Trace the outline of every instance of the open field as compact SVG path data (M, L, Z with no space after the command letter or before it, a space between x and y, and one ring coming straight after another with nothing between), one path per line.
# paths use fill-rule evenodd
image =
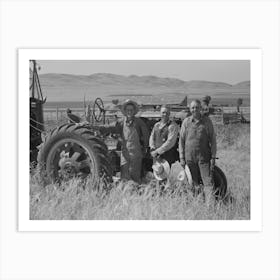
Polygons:
M31 170L30 177L30 219L47 219L59 220L63 219L74 220L78 219L95 220L141 220L145 219L152 220L223 220L233 220L250 219L250 124L241 124L219 125L219 122L214 122L217 134L218 154L217 165L224 171L228 181L228 195L224 201L213 202L208 205L204 203L202 196L195 197L181 184L167 185L164 191L160 191L155 181L151 180L139 186L131 182L123 182L115 183L109 186L101 186L98 191L92 185L90 180L83 183L77 179L62 183L61 185L49 184L43 179L39 177L35 170ZM211 104L236 112L236 105L238 97L243 99L242 110L246 108L246 114L250 115L250 81L244 82L234 85L216 82L198 81L182 81L177 79L161 78L150 76L118 76L104 73L86 76L48 74L40 76L43 93L48 99L44 107L44 118L46 132L60 124L66 122L66 108L71 108L74 114L80 115L84 120L84 101L92 104L96 97L102 97L106 106L112 104L112 99L118 99L119 103L128 98L134 99L140 104L180 104L187 94L189 100L200 98L206 95L211 95ZM62 103L61 100L68 100Z
M226 219L231 220L250 219L250 126L246 124L235 124L226 126L220 125L216 126L218 150L217 157L218 155L217 165L223 170L227 177L229 192L227 198L224 202L212 203L206 206L201 197L193 197L190 193L186 192L184 185L179 185L167 186L166 191L161 193L153 180L148 183L138 186L131 182L123 183L114 183L108 193L108 186L98 191L94 189L89 180L85 185L76 179L64 183L60 185L48 184L42 180L34 169L30 175L30 219L71 219L125 220L136 219L140 220L147 219L155 219L170 220L183 219L187 220Z

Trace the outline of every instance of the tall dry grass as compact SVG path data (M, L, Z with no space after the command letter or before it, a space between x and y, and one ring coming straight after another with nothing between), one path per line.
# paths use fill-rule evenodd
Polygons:
M229 193L225 201L213 201L209 204L205 203L202 195L195 197L191 193L186 191L185 186L178 184L174 186L167 186L163 192L154 181L139 186L132 182L113 183L109 192L107 187L101 185L99 190L94 189L89 181L83 182L78 179L73 179L60 185L56 184L48 184L33 170L30 175L30 219L57 220L65 219L76 220L146 220L181 220L225 220L250 219L250 125L235 124L226 126L216 126L217 133L218 155L217 165L222 168L227 177Z

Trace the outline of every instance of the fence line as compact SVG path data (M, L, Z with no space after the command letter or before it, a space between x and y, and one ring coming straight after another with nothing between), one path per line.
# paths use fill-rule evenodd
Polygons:
M44 108L43 113L44 111L44 120L46 123L50 123L58 125L59 124L67 120L66 108L61 108L58 107L54 108ZM217 113L216 115L212 115L214 120L215 118L218 119L224 114L228 115L230 117L231 114L234 119L237 112L237 111L236 107L222 107L222 111ZM82 118L86 117L85 116L85 109L83 108L71 108L72 112ZM240 111L246 119L250 120L250 107L240 107Z

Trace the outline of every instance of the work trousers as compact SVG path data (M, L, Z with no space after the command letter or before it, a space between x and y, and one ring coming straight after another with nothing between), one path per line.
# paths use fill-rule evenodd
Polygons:
M132 180L140 184L141 182L141 175L142 161L142 157L140 156L138 157L133 158L133 160L129 161L123 162L121 166L121 178L124 179L128 180Z
M187 161L187 164L191 172L192 177L194 186L197 189L200 183L200 179L201 179L204 187L204 191L207 193L209 193L213 191L213 182L212 173L210 170L210 162L199 161L197 162L191 161Z
M174 147L164 153L160 156L160 158L165 159L169 164L171 168L171 165L175 162L179 160L179 154L177 150L177 147L178 146Z

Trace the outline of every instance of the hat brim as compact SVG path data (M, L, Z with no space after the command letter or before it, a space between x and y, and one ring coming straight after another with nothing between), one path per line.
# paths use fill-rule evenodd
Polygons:
M177 176L177 180L182 182L183 181L186 179L186 174L185 170L181 170L178 174Z
M191 172L187 164L185 166L185 170L184 168L187 178L187 180L190 186L194 185L193 184L193 182Z
M121 108L121 112L125 115L126 114L125 109L127 105L133 105L135 110L135 116L139 111L139 106L135 101L131 100L126 100L123 104Z
M159 160L161 161L157 161L163 166L164 170L165 171L160 174L158 174L153 170L154 177L159 181L161 181L168 178L170 171L170 166L168 162L169 161L167 161L163 159Z

